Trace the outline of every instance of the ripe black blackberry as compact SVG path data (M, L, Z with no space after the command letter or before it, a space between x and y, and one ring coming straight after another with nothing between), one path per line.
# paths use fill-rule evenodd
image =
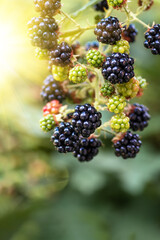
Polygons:
M112 84L121 83L125 83L129 81L130 79L134 77L134 69L133 65L134 63L134 59L128 56L130 55L123 53L124 54L118 53L113 53L111 56L107 57L105 62L103 63L102 70L103 77L107 80L109 80Z
M97 51L99 47L99 43L97 41L93 41L91 42L87 42L85 46L85 50L88 51L91 49L96 49Z
M97 39L98 41L103 43L108 44L114 45L115 43L121 39L121 35L122 31L121 27L119 23L119 20L115 17L109 16L111 17L105 18L103 18L97 25L94 31L95 35L97 35Z
M58 82L54 79L52 75L50 75L44 80L42 88L41 96L44 101L49 102L52 100L59 100L57 101L62 102L65 98L65 94L59 82Z
M151 49L152 54L154 55L158 55L159 54L160 56L160 24L155 24L152 28L148 29L148 30L145 34L145 38L146 40L144 42L144 46L149 49Z
M97 11L105 12L104 8L107 9L109 8L107 1L108 0L103 0L98 3L94 5L94 9Z
M50 53L50 59L53 65L62 66L62 67L70 64L71 62L71 58L72 48L65 42L60 43L62 44L57 45L55 49L53 49Z
M34 0L35 7L36 11L41 13L41 16L49 16L51 17L55 15L61 7L61 0Z
M140 146L141 148L142 143L138 134L133 134L129 131L127 131L123 137L123 138L119 140L114 143L115 153L116 156L120 157L120 156L125 159L129 158L133 158L136 157L137 154L140 150Z
M28 32L31 42L33 46L39 47L43 49L49 49L54 48L57 44L57 34L58 26L54 18L53 18L34 17L28 22Z
M58 151L58 152L63 153L72 152L76 149L79 144L79 137L78 135L75 131L73 126L69 123L61 122L59 126L55 128L53 135L51 138L51 140Z
M75 131L79 133L84 137L89 137L96 129L97 128L101 125L101 120L100 120L102 116L100 112L97 112L97 111L94 107L89 104L86 104L82 105L78 105L75 107L75 111L73 114L72 124L75 129Z
M130 128L134 131L138 131L138 130L142 131L144 128L148 126L148 122L150 119L149 110L146 106L139 104L138 105L137 103L133 105L133 109L129 115L130 121Z
M135 42L136 37L138 33L138 30L136 29L134 24L130 24L128 28L126 27L128 26L124 26L124 29L122 33L122 37L126 40L131 43Z
M81 162L90 161L97 155L99 151L99 147L101 147L101 141L95 138L85 139L87 138L81 138L79 142L79 144L76 149L73 153L76 158Z

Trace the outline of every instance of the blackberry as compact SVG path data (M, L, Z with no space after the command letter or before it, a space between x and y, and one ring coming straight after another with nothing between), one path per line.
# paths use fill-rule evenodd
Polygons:
M149 110L146 106L139 104L138 105L137 103L133 105L133 110L131 110L131 112L128 117L130 118L130 128L134 131L143 131L144 128L148 126L148 122L150 119Z
M71 58L72 48L65 42L60 43L62 44L57 45L55 49L53 49L50 53L50 59L53 65L61 66L63 67L70 64L71 62Z
M69 73L69 68L68 66L62 67L60 66L52 65L52 73L55 80L62 82L68 79Z
M50 114L46 116L40 120L40 125L41 129L45 132L49 132L50 131L54 128L55 124L54 118L53 115Z
M56 14L61 7L61 0L34 0L35 7L36 11L41 13L42 16L49 16L51 17Z
M103 0L98 3L94 5L94 9L97 11L104 12L106 11L104 10L109 8L107 1L108 0Z
M118 114L112 117L110 123L111 128L116 132L122 132L122 133L127 131L128 130L130 126L129 122L129 118L123 113L119 114Z
M114 45L115 43L121 39L121 35L122 31L119 22L119 20L115 17L110 16L110 17L102 19L97 25L94 31L95 35L97 35L97 39L98 41L103 43L108 44Z
M85 67L77 65L78 66L76 66L70 70L69 75L69 80L73 82L74 83L80 83L84 82L87 78L87 72Z
M144 42L144 46L149 49L151 49L152 54L154 55L158 55L159 54L160 56L160 24L155 24L152 28L148 29L148 30L145 34L145 38L146 40Z
M58 151L58 152L62 153L73 152L79 144L79 137L77 133L75 131L73 126L69 123L61 122L59 126L60 127L56 127L53 134L51 138L51 140Z
M87 42L87 44L85 46L85 50L88 51L91 49L96 49L97 51L99 47L99 43L96 41L92 41L94 42Z
M103 86L100 91L101 91L101 94L105 97L109 97L113 95L115 91L115 89L113 85L109 82L106 82Z
M116 88L119 94L127 98L132 98L136 97L139 91L139 82L136 78L132 78L129 82L121 84L117 84Z
M115 155L119 157L121 157L120 156L125 159L129 158L133 158L136 157L137 154L140 150L140 146L141 148L142 143L138 134L133 134L129 131L127 131L123 138L115 142L114 141Z
M128 41L124 40L119 40L121 41L117 41L115 45L113 45L112 50L113 52L118 53L118 52L121 53L125 53L129 54L130 52L130 46Z
M65 99L65 95L63 90L59 83L55 80L54 79L52 75L49 75L45 80L43 84L42 89L41 96L43 100L48 102L52 100L59 100L59 102L61 102Z
M43 108L43 116L47 116L48 114L52 114L54 116L58 114L59 114L60 110L62 106L58 100L54 100L46 104ZM56 118L54 119L55 121L56 123Z
M76 149L73 153L76 158L81 162L90 161L97 155L99 151L99 147L101 147L101 141L95 138L85 139L87 138L80 138L80 140L79 144Z
M103 63L102 70L103 77L107 80L109 80L112 84L121 83L121 84L124 83L128 82L130 79L134 77L134 69L133 65L134 63L134 59L130 57L128 56L130 55L123 53L125 54L117 53L113 53L111 56L107 57L105 62Z
M73 114L72 124L76 131L76 132L80 133L83 137L89 137L96 129L96 128L100 127L101 123L101 120L100 120L102 116L100 112L97 112L97 111L94 107L89 104L85 104L83 105L78 105L75 107L75 111Z
M90 50L89 50L86 56L87 61L90 65L94 67L99 68L101 67L103 62L105 58L104 57L100 52L101 51L98 51L94 49Z
M57 34L58 26L54 18L46 18L38 17L34 17L28 22L28 26L29 30L28 31L31 42L33 46L39 47L43 49L49 49L54 48L57 44Z
M46 49L36 48L35 51L35 56L40 60L48 60L49 58L49 53L48 49Z
M127 40L130 44L131 43L135 42L137 34L138 34L138 30L136 29L134 24L130 24L128 28L126 27L128 26L124 26L124 31L123 29L122 35L123 39Z
M125 97L116 95L114 96L113 96L110 98L109 99L107 105L108 108L110 112L113 112L117 114L122 112L124 109L126 105L126 101Z
M110 5L114 8L121 8L123 4L124 5L125 4L127 0L108 0L109 5Z

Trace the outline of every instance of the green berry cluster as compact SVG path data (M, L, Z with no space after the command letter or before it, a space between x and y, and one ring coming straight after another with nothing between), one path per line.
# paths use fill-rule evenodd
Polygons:
M49 58L49 53L48 49L46 49L36 48L35 51L35 56L40 60L48 60Z
M93 49L89 50L86 56L87 61L90 65L94 67L99 68L101 67L103 62L105 58L100 52L101 51L94 50L96 49Z
M112 46L112 51L116 53L119 53L117 52L121 53L125 53L129 54L130 52L130 46L128 41L124 40L120 40L118 41L117 41L115 45Z
M127 0L108 0L108 4L115 8L117 7L121 7L126 1Z
M119 94L127 98L132 98L136 97L137 94L139 90L139 82L136 78L132 78L128 83L118 84L117 84L116 88Z
M130 127L129 121L131 120L123 113L121 113L116 115L115 115L111 118L110 125L112 129L116 132L120 132L123 133L127 131Z
M68 66L64 67L53 65L52 68L52 72L53 78L57 81L62 82L68 79L69 69L69 67Z
M115 89L113 85L109 82L106 82L101 89L101 92L102 96L107 97L109 97L113 95L115 91Z
M49 132L50 131L55 127L55 123L54 118L52 114L50 114L40 120L40 125L41 129L45 132Z
M78 66L76 66L70 70L69 75L69 80L73 82L74 83L80 83L84 82L87 78L87 72L85 67L77 65Z
M138 76L137 79L139 82L139 84L140 88L145 89L147 87L147 83L146 79L145 79L140 76Z
M117 114L122 112L124 109L126 105L126 101L125 97L117 95L112 96L111 98L109 98L107 106L110 112L113 112Z

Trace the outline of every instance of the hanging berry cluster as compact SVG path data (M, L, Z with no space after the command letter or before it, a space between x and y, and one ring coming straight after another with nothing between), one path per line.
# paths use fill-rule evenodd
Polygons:
M113 134L114 138L112 140L116 156L125 158L134 158L139 151L142 143L138 134L132 132L141 131L147 126L150 119L149 110L146 106L136 103L131 105L129 101L133 98L142 96L147 84L146 80L139 76L135 76L134 64L134 60L130 55L130 44L136 40L137 30L132 22L137 22L146 27L144 46L151 50L152 54L160 54L160 24L155 24L151 27L138 18L139 14L149 9L153 4L153 0L138 0L137 6L137 12L133 13L128 6L127 0L91 0L81 9L69 16L61 10L61 0L34 0L35 8L40 14L40 17L34 17L28 24L29 29L28 32L32 45L36 47L36 56L40 59L47 60L50 73L45 80L42 87L41 96L46 103L43 109L43 117L40 121L40 126L44 132L53 131L51 140L58 152L63 153L72 152L77 159L82 162L91 160L98 154L99 148L102 144L99 138L102 132ZM75 20L76 16L90 7L103 14L95 17L96 25L88 25L82 28ZM77 41L83 33L90 30L94 31L95 37L98 41L90 42L83 46ZM110 16L113 8L119 10L126 15L126 20L122 23L114 16ZM63 23L66 20L74 24L74 28L68 31L63 31ZM102 123L102 111L108 111L112 113L112 118ZM60 16L57 21L53 17L58 14ZM69 108L69 104L75 104L73 109Z

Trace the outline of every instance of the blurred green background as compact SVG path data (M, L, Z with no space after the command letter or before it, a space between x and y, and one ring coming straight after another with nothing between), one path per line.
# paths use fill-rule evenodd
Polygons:
M48 74L47 63L37 60L34 55L34 50L27 37L27 29L26 24L31 17L39 15L34 12L33 0L0 0L0 123L0 240L105 240L160 240L160 106L159 102L160 90L160 57L151 55L143 46L143 38L144 28L136 24L139 31L136 43L132 44L131 54L136 60L136 74L142 76L148 80L149 85L143 97L135 100L149 106L152 117L148 128L140 134L143 138L143 146L137 158L126 161L115 157L111 145L110 138L103 139L104 145L99 154L91 163L81 164L71 155L63 156L55 152L53 147L49 140L49 135L43 134L39 128L39 120L42 115L41 111L43 104L39 95L41 88L42 82ZM157 0L151 10L142 14L141 18L147 23L160 22L160 5ZM81 7L88 0L62 0L64 10L69 13L73 12ZM83 25L87 21L93 24L94 10L90 10L79 16L77 20ZM91 32L84 35L81 39L82 43L95 40L94 36ZM115 10L112 15L118 15L123 20L124 14ZM136 2L132 0L130 5L133 9L137 7Z

